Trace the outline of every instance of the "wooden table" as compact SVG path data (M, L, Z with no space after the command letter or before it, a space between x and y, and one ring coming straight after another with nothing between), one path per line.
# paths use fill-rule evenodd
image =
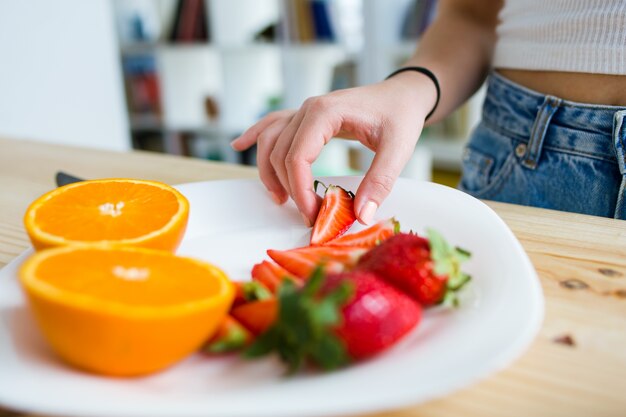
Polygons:
M511 228L528 253L540 277L546 300L546 315L541 331L529 350L510 367L470 387L443 398L418 406L377 415L382 417L439 416L626 416L626 222L497 203L488 203ZM0 139L0 268L28 247L28 240L22 226L22 216L28 204L38 196L54 187L54 174L61 169L86 178L110 177L114 176L152 179L174 184L185 182L226 178L248 178L257 176L256 169L143 152L115 153ZM0 409L0 417L22 415Z

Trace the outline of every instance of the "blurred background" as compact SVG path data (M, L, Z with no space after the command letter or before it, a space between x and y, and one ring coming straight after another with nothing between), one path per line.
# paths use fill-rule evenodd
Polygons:
M298 107L307 97L382 80L410 56L436 13L437 0L19 0L0 0L0 133L1 137L44 141L113 150L139 149L242 164L255 165L255 151L235 153L228 143L269 111ZM479 118L483 90L441 124L426 128L402 176L456 185L465 141ZM351 141L332 140L313 167L315 175L341 175L364 172L372 158L370 151Z

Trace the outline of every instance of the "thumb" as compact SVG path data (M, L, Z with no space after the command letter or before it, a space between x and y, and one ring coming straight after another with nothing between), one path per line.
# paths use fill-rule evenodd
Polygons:
M377 210L391 191L396 181L402 170L408 161L414 149L415 141L407 139L405 140L397 140L397 136L395 141L386 141L384 137L381 142L384 146L377 150L371 165L364 177L356 193L354 206L356 215L360 223L367 225L371 223Z

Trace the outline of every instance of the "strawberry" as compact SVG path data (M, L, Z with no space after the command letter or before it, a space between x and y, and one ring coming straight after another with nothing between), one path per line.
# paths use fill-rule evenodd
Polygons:
M252 269L251 273L253 281L262 283L268 290L274 294L277 292L277 289L284 279L292 279L299 286L303 281L299 278L295 277L285 269L279 265L271 261L264 260L260 263L255 264Z
M451 247L436 231L428 230L428 239L409 233L403 233L393 236L368 252L359 259L356 269L373 272L391 284L395 286L425 306L436 304L444 301L448 304L457 305L456 292L470 280L470 276L460 271L460 264L470 258L470 253L462 249Z
M233 281L235 288L235 297L231 309L241 304L244 304L252 301L268 299L273 297L273 293L262 283L257 281L248 281L244 282L240 281Z
M256 335L263 333L273 324L276 318L278 305L276 297L265 299L252 301L235 307L229 313L251 332Z
M377 245L381 242L392 236L400 231L400 223L393 217L386 220L381 221L365 229L355 233L347 234L327 242L325 245L330 246L358 246L371 248Z
M327 188L318 214L312 230L310 242L311 245L321 245L344 234L352 225L356 219L353 206L354 194L345 190L339 186L331 185ZM315 180L315 190L320 182Z
M361 255L367 251L367 248L359 247L352 247L308 246L284 251L268 249L267 253L276 263L297 277L303 279L309 277L315 268L321 264L325 264L327 271L339 272L347 268L354 266Z
M309 361L324 369L333 369L377 354L387 349L404 336L420 322L422 307L408 296L372 273L365 271L354 271L345 273L325 275L321 268L317 268L303 288L299 289L287 280L279 289L279 308L277 320L269 330L260 336L246 352L247 357L257 357L276 351L292 373Z
M243 326L243 325L230 315L227 315L221 323L213 336L202 349L203 352L212 354L219 353L225 353L239 350L251 343L253 337L249 330Z

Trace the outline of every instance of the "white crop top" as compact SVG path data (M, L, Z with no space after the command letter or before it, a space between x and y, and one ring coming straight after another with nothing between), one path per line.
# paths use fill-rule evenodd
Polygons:
M497 28L498 39L496 45L493 66L499 68L560 71L626 75L626 0L506 0L503 8L500 13L500 22Z

